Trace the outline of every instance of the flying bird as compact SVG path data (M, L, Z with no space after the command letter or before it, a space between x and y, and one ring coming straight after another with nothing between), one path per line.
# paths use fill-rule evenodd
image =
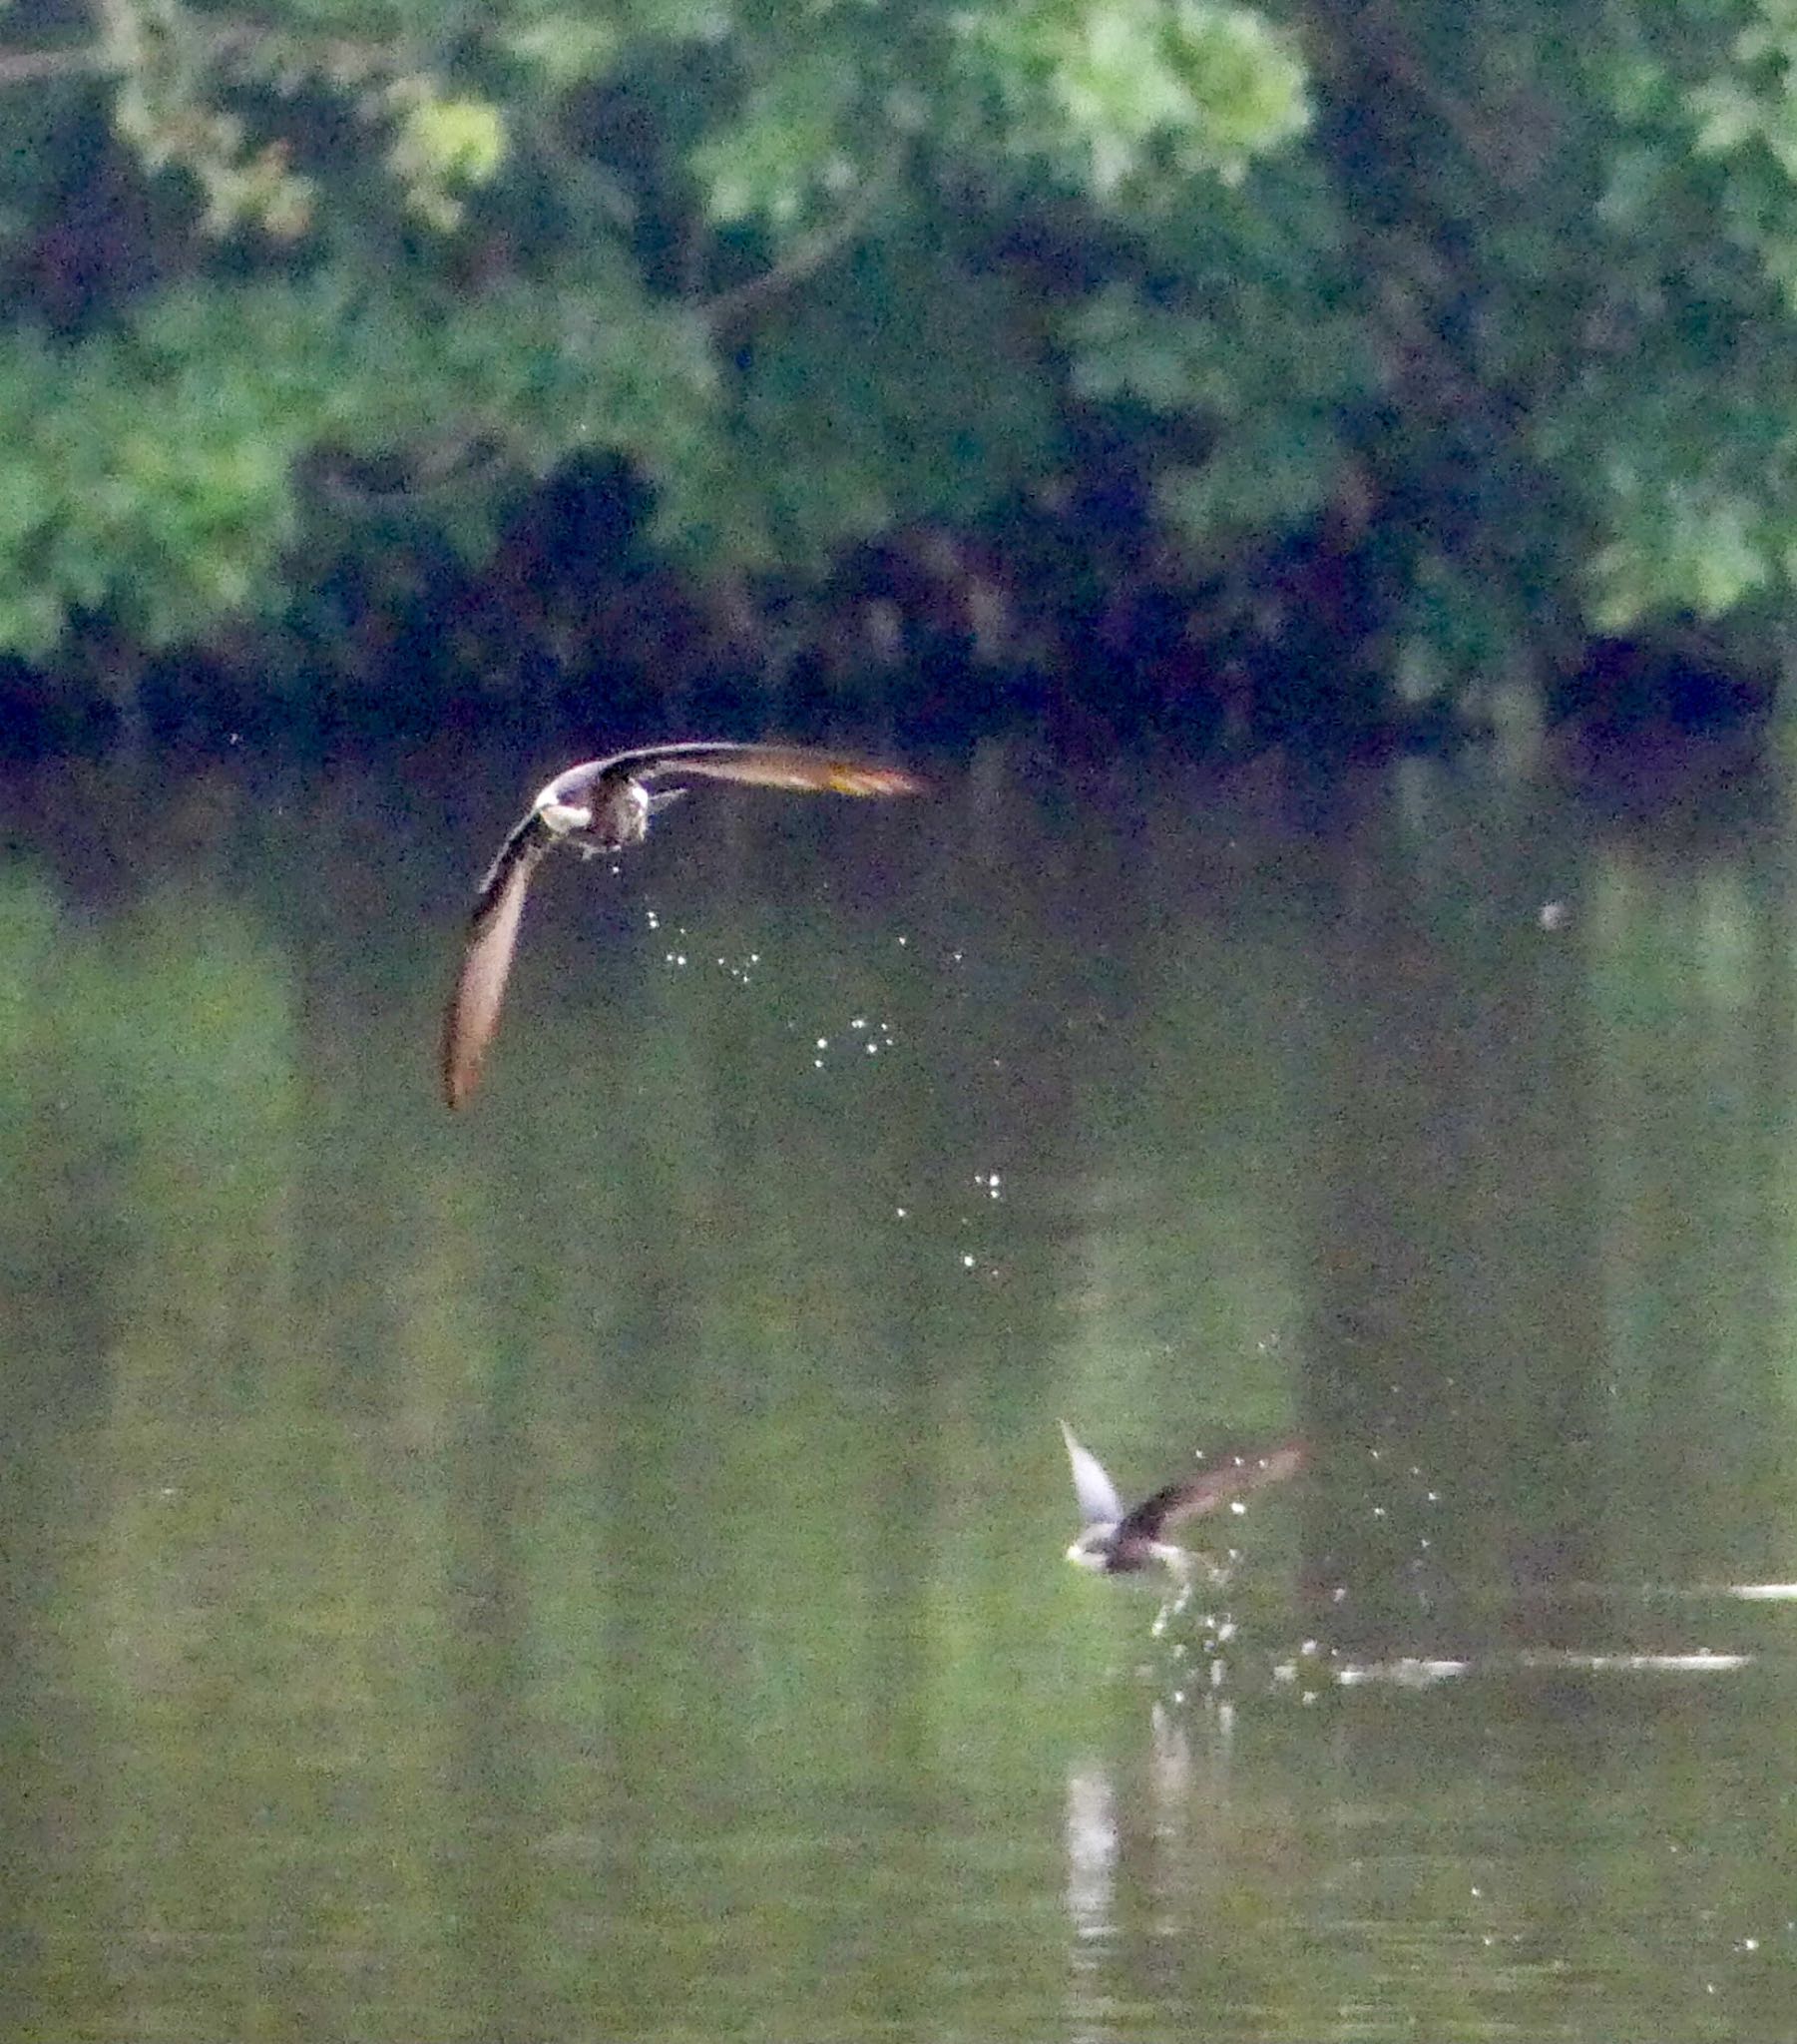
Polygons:
M1207 1514L1263 1486L1293 1477L1303 1465L1306 1453L1300 1444L1288 1443L1257 1457L1229 1455L1167 1485L1131 1508L1124 1507L1107 1470L1061 1421L1084 1527L1079 1537L1067 1550L1067 1559L1082 1567L1101 1573L1134 1572L1160 1562L1182 1583L1188 1582L1199 1557L1161 1537L1167 1529L1185 1519Z
M587 853L619 851L646 838L652 815L686 791L679 786L652 790L650 783L668 772L788 789L879 796L922 792L922 782L908 772L816 749L734 742L685 742L641 748L574 766L547 783L509 834L478 888L459 970L447 1007L442 1042L442 1081L449 1107L461 1107L478 1083L483 1058L495 1034L529 883L544 854L559 842L571 842Z

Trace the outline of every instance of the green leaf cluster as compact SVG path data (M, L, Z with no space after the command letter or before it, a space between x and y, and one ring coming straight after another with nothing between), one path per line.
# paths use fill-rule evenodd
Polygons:
M1316 515L1330 501L1351 451L1353 421L1376 396L1376 364L1328 193L1305 166L1265 171L1250 190L1217 192L1201 216L1162 227L1147 243L1156 288L1137 278L1101 285L1063 320L1075 390L1105 403L1131 402L1164 419L1195 418L1207 428L1202 458L1172 456L1158 464L1153 492L1164 519L1199 561L1212 561Z
M1254 158L1287 143L1304 129L1310 110L1304 70L1294 50L1260 13L1204 0L1026 0L1020 5L993 5L970 11L958 24L969 56L1002 114L993 139L1002 147L1026 156L1096 200L1166 204L1182 180L1214 172L1238 181Z

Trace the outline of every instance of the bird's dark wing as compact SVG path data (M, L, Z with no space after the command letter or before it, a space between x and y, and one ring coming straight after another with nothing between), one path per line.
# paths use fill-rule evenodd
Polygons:
M1119 1541L1134 1537L1156 1539L1167 1529L1187 1518L1203 1515L1240 1496L1297 1474L1306 1456L1302 1445L1290 1442L1262 1456L1229 1457L1163 1488L1130 1510L1120 1526Z
M482 883L471 916L463 956L445 1015L442 1043L442 1078L446 1103L453 1109L462 1106L477 1084L484 1055L496 1031L525 899L533 872L555 835L534 811L513 829Z
M578 800L598 779L614 776L645 780L670 772L803 791L830 791L847 795L884 796L923 792L923 783L909 772L823 749L733 742L682 742L642 748L572 767L551 784L558 800Z

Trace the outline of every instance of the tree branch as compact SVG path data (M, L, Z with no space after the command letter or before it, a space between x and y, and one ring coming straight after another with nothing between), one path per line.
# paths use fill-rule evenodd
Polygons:
M0 87L59 77L110 71L117 67L117 58L102 45L90 44L71 49L35 51L0 51Z
M697 314L714 333L720 332L743 315L788 291L820 269L855 239L893 183L909 142L909 137L899 137L869 173L858 192L836 219L801 238L763 273L698 303Z

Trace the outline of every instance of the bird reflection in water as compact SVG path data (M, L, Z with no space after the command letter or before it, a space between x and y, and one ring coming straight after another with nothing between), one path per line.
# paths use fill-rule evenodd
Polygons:
M1117 1726L1103 1753L1083 1755L1066 1773L1063 1809L1064 1893L1068 1930L1065 2035L1084 2044L1108 2044L1117 2038L1119 2010L1140 1993L1142 1982L1178 1969L1213 1924L1241 1874L1290 1849L1289 1810L1239 1801L1233 1716L1227 1706L1195 1714L1155 1702L1144 1725Z

